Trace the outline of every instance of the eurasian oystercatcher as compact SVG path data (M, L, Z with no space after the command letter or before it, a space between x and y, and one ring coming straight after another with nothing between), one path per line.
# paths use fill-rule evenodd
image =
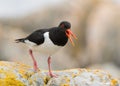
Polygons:
M77 38L72 32L70 29L71 28L71 24L69 22L65 21L64 21L60 23L58 27L54 27L47 29L40 29L35 31L28 36L24 38L14 40L18 43L20 42L24 43L29 46L29 53L32 58L34 66L34 70L37 71L38 69L37 63L32 52L32 51L36 50L42 52L40 53L44 53L48 55L49 55L48 60L48 62L49 74L52 78L54 75L51 70L51 55L58 51L60 48L65 46L68 41L69 38L70 40L70 41L74 47L74 43L71 37L72 35L73 37L73 38L77 39Z

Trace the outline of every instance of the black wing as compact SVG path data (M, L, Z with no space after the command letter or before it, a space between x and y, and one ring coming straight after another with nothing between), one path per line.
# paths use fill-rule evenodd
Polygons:
M44 41L44 33L48 31L48 29L42 29L38 30L34 32L24 39L27 40L28 40L37 44L38 45L42 44Z
M38 45L42 44L44 41L44 33L48 31L48 29L41 29L39 30L38 30L32 33L28 36L25 38L16 39L16 41L15 39L16 43L22 42L25 43L25 40L28 40Z

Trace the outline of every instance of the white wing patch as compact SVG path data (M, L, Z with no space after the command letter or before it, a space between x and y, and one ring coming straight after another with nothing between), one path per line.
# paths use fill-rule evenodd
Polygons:
M28 47L32 48L33 46L37 45L37 44L28 40L25 40L25 42L28 46Z

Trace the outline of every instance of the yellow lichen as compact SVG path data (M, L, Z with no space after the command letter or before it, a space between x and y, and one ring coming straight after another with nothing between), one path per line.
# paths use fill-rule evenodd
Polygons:
M21 81L14 79L16 78L11 78L10 76L3 79L0 79L0 86L25 86Z
M66 77L63 78L63 84L62 82L60 86L70 86L70 78Z
M6 77L1 77L4 78L11 76L9 77L14 78L17 77L13 74L15 73L13 73L9 70L0 70L0 74L2 74Z
M66 78L66 82L70 82L70 79L68 78Z
M4 77L1 77L0 80L0 86L25 86L22 82L16 79L16 75L10 70L5 70L1 69L0 72L0 74L4 75Z
M22 72L18 72L23 75L21 76L26 79L27 79L33 75L35 73L33 72L28 72L30 73L25 72L27 73L24 72L20 73Z
M50 77L44 77L43 79L45 84L47 84L50 79Z
M117 86L118 85L118 81L116 79L112 79L111 82L111 86Z
M72 78L76 77L78 75L76 74L72 74Z
M60 86L71 86L68 84L63 84Z

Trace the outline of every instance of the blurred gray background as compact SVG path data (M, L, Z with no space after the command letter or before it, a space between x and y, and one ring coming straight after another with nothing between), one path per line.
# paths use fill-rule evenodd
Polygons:
M113 74L113 76L120 78L120 0L0 0L0 60L9 61L19 62L27 64L32 66L32 61L30 55L29 57L28 49L29 48L24 45L15 43L15 39L24 37L28 35L34 31L38 29L48 28L49 27L58 26L61 21L66 20L72 23L72 31L77 35L78 39L79 40L74 40L76 45L74 48L70 43L70 42L63 48L54 55L52 57L52 69L57 70L67 69L72 68L84 68L103 69ZM34 54L36 58L40 68L45 69L47 69L47 55L44 55L39 52L34 52Z

